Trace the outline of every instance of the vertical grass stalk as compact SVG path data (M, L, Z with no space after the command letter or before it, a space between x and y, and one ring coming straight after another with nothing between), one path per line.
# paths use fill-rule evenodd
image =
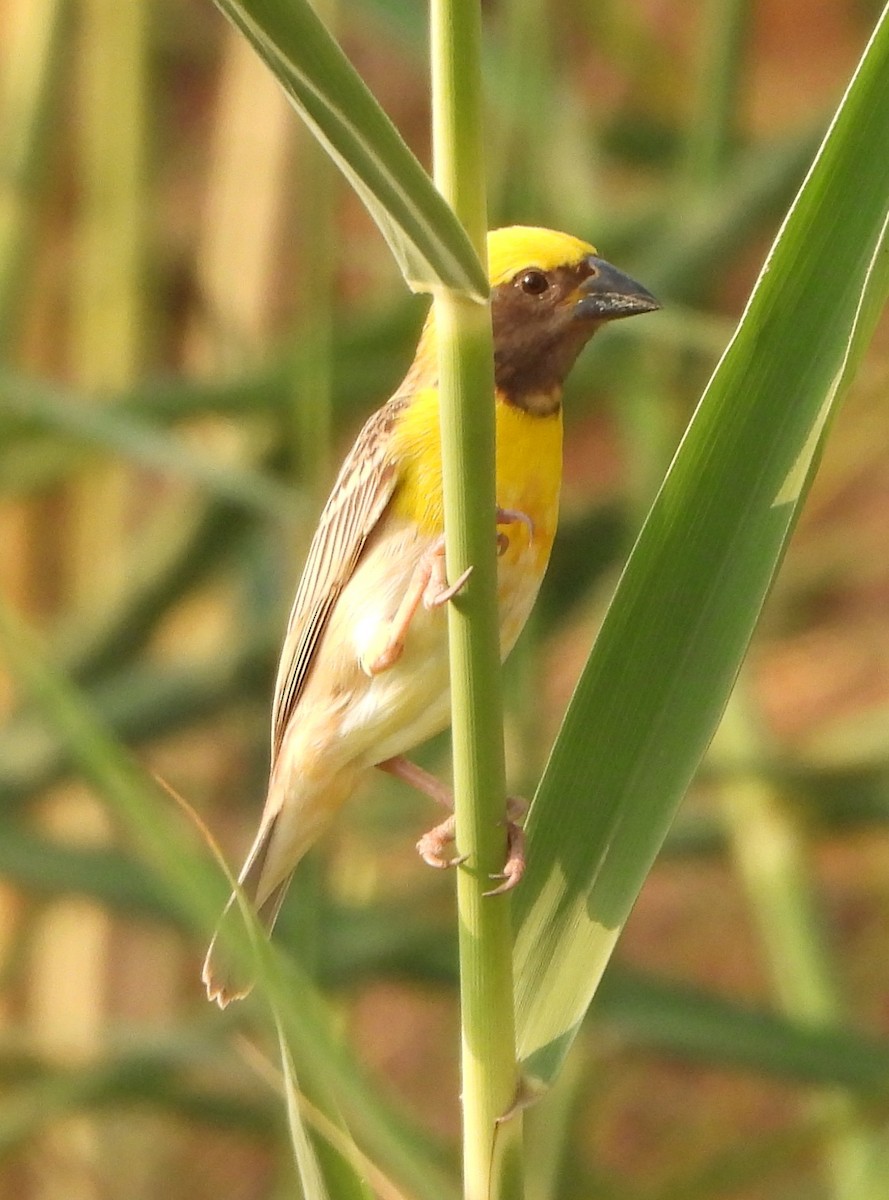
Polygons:
M66 7L61 0L34 0L30 3L7 6L4 50L0 62L0 346L6 354L12 349L25 306L22 302L28 258L37 210L37 192L46 150L49 111L60 71L62 31Z
M127 384L138 370L141 361L147 296L142 272L144 222L147 8L144 2L119 6L111 0L89 0L81 13L77 89L80 137L78 146L80 199L76 229L78 259L72 300L71 363L73 378L101 396ZM71 586L79 609L84 612L120 594L124 581L125 509L130 499L131 482L121 469L111 468L82 479L73 502L69 537Z
M691 196L706 192L720 182L736 127L737 104L751 6L748 0L710 0L705 23L705 45L686 148L684 169L685 183Z
M297 145L299 183L298 212L299 227L305 232L300 241L299 258L302 277L312 280L298 318L293 374L294 402L293 413L294 459L297 473L296 484L308 492L313 502L323 503L332 478L333 458L333 340L337 261L337 218L338 178L328 155L307 130L303 129ZM330 29L336 19L337 0L315 0L315 10Z
M277 265L277 246L283 221L284 183L289 169L288 152L292 134L291 112L274 79L258 64L246 41L231 30L223 46L209 160L200 243L197 252L197 275L206 310L191 340L192 361L196 366L239 367L260 346L267 334L273 291L271 285Z
M106 399L137 376L143 355L148 297L143 266L145 259L148 7L144 0L122 5L112 0L89 0L78 7L75 89L78 202L74 230L77 256L71 295L70 366L73 380ZM53 907L42 929L42 951L34 970L33 1006L41 1029L55 1040L64 1038L85 1057L98 1053L113 1004L115 1017L124 1022L137 1011L159 1020L168 1013L176 985L174 943L163 931L130 931L119 945L106 910L84 900L68 900ZM125 589L128 545L138 486L131 472L122 464L111 464L79 476L68 493L67 573L74 617L117 606ZM138 1200L157 1191L167 1152L158 1136L111 1113L101 1118L86 1116L74 1123L70 1148L62 1141L55 1152L72 1156L72 1199L85 1200L115 1192L121 1163L127 1163L127 1195ZM45 827L55 835L75 843L86 840L100 847L114 835L106 807L89 794L76 789L52 798L44 813ZM146 960L155 963L138 997L115 999L111 982L125 977L129 965L144 971ZM69 980L78 979L78 989L69 995Z
M843 1020L842 1005L816 905L810 860L800 820L770 785L749 766L764 757L754 720L741 693L743 680L734 692L714 741L714 751L734 768L731 780L721 790L723 812L732 851L760 933L770 973L781 1009L805 1026L836 1026ZM835 1200L863 1200L880 1194L886 1177L886 1154L882 1138L869 1127L864 1109L855 1098L838 1090L821 1093L814 1102L814 1116L825 1125L825 1166Z
M453 292L441 290L434 299L439 342L445 521L448 576L453 579L471 565L469 583L449 609L454 771L458 854L468 856L457 877L461 982L464 1184L466 1200L521 1197L520 1117L498 1126L498 1119L514 1105L516 1079L509 902L483 897L491 874L501 869L506 848L502 823L505 791L498 618L496 608L493 362L489 309ZM481 106L481 18L478 0L431 0L433 135L435 179L485 262L486 202Z

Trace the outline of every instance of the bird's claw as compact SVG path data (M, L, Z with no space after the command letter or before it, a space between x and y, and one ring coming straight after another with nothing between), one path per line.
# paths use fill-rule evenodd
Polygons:
M526 805L520 798L510 797L507 802L507 858L502 871L490 877L494 879L502 879L502 883L482 894L487 897L504 894L515 888L522 879L526 865L525 847L526 843L524 830L515 818L523 815Z
M417 851L426 864L437 869L445 869L458 866L467 860L467 855L449 857L444 854L445 847L455 839L455 819L453 814L423 835L416 844Z
M441 580L434 573L424 594L424 606L429 610L439 608L455 597L464 586L472 572L473 566L469 566L453 583L448 585L442 568Z
M519 797L507 797L505 826L507 830L507 857L502 871L490 877L503 882L482 894L488 896L504 894L517 886L524 874L526 863L524 830L519 823L527 808L526 802ZM447 846L454 840L456 828L455 816L451 813L446 819L423 835L417 843L417 850L424 862L438 870L461 865L467 861L468 855L449 857L445 852Z
M372 677L389 669L401 658L411 623L421 600L427 610L439 608L455 597L465 584L473 569L469 566L452 584L448 584L445 568L445 551L443 537L422 558L395 616L378 630L359 658L359 666L364 673Z
M535 527L532 518L527 514L519 510L506 509L498 507L496 511L496 525L504 525L518 523L524 524L528 531L529 542L533 541L535 533ZM497 551L499 557L509 548L509 536L498 529L497 536Z

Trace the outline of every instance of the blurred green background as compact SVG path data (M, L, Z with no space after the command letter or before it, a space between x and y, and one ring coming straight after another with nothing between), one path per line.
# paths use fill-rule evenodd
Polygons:
M407 365L426 302L408 296L375 226L311 141L260 64L208 2L4 0L0 4L0 576L4 598L39 630L52 660L79 684L87 707L205 819L233 863L240 862L262 805L273 668L301 557L337 463L366 414L389 394ZM889 327L884 321L837 427L724 727L635 911L564 1081L531 1121L529 1197L855 1196L856 1128L881 1126L889 1077L889 929L889 409ZM570 383L562 528L538 610L507 671L509 786L530 794L635 532L881 7L861 0L678 3L505 0L487 5L491 224L542 223L576 232L650 287L666 306L658 319L608 331L583 358ZM197 979L201 949L155 875L35 710L0 676L0 1198L268 1197L294 1195L286 1133L263 1041L248 1041L250 1008L221 1015L206 1005ZM382 1091L423 1129L444 1162L453 1157L458 1124L452 882L422 867L412 844L436 816L402 787L384 779L360 795L299 877L280 929L331 995L345 1036ZM350 56L422 161L429 160L426 28L423 7L389 0L323 6ZM447 772L444 739L422 761ZM200 837L170 799L185 840ZM843 263L824 262L825 289ZM830 1039L835 1024L862 1036Z

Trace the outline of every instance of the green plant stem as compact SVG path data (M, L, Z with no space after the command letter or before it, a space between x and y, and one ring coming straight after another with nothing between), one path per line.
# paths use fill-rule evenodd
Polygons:
M22 302L23 274L28 258L37 208L37 193L45 154L48 117L59 72L61 45L66 6L63 0L34 0L30 3L11 6L7 17L6 36L0 80L0 263L0 345L7 353L14 343L24 308Z
M297 477L293 482L307 490L313 502L322 503L332 479L333 457L333 395L334 331L336 298L338 178L328 155L307 130L302 130L297 149L301 182L298 217L301 228L306 231L300 246L300 264L303 275L312 282L298 319L292 377L293 389L293 432ZM338 0L315 0L314 7L330 29L336 22Z
M118 5L107 0L88 0L80 29L79 98L82 128L80 147L82 190L79 217L79 256L73 322L72 363L76 377L91 389L115 389L125 385L138 365L144 333L145 285L141 277L144 208L143 197L145 147L147 7L144 3Z
M539 212L546 207L546 161L553 140L535 136L543 126L552 134L557 97L552 64L551 37L552 26L551 15L537 0L511 0L502 9L503 35L502 59L497 75L505 104L498 106L493 124L496 136L487 155L492 210L495 214L511 207L514 212Z
M315 503L321 503L331 482L333 455L333 345L336 233L333 210L336 178L328 157L306 135L300 143L306 177L301 204L303 227L309 231L301 250L301 268L312 282L308 303L299 321L293 371L293 417L297 486L301 485Z
M138 371L145 333L146 282L143 276L144 190L148 15L146 0L120 6L113 0L87 0L80 17L78 70L79 156L78 260L73 282L70 355L72 371L78 382L106 400L111 389L119 389ZM126 516L130 483L122 470L93 471L78 481L68 537L69 575L76 606L85 611L122 593L124 582L123 547L127 541Z
M691 194L706 192L720 182L730 148L736 120L737 102L750 9L749 0L710 0L705 19L705 43L695 102L690 124L684 166L684 182Z
M445 524L448 575L452 580L471 566L472 576L449 610L457 853L468 857L457 875L461 983L464 1182L466 1200L521 1197L521 1118L496 1123L514 1105L516 1076L509 906L505 898L485 898L491 875L501 869L505 850L503 827L505 783L500 684L499 630L496 603L493 363L490 310L451 292L440 291L434 299L439 345ZM487 218L481 116L481 21L478 0L431 0L433 132L436 183L451 204L484 262Z

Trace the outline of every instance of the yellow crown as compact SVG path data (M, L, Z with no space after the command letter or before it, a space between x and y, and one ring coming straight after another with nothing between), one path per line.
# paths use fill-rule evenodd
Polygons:
M492 287L504 282L521 270L531 267L546 271L576 263L588 255L597 253L593 246L568 234L539 227L512 226L489 232L487 242L489 277Z

